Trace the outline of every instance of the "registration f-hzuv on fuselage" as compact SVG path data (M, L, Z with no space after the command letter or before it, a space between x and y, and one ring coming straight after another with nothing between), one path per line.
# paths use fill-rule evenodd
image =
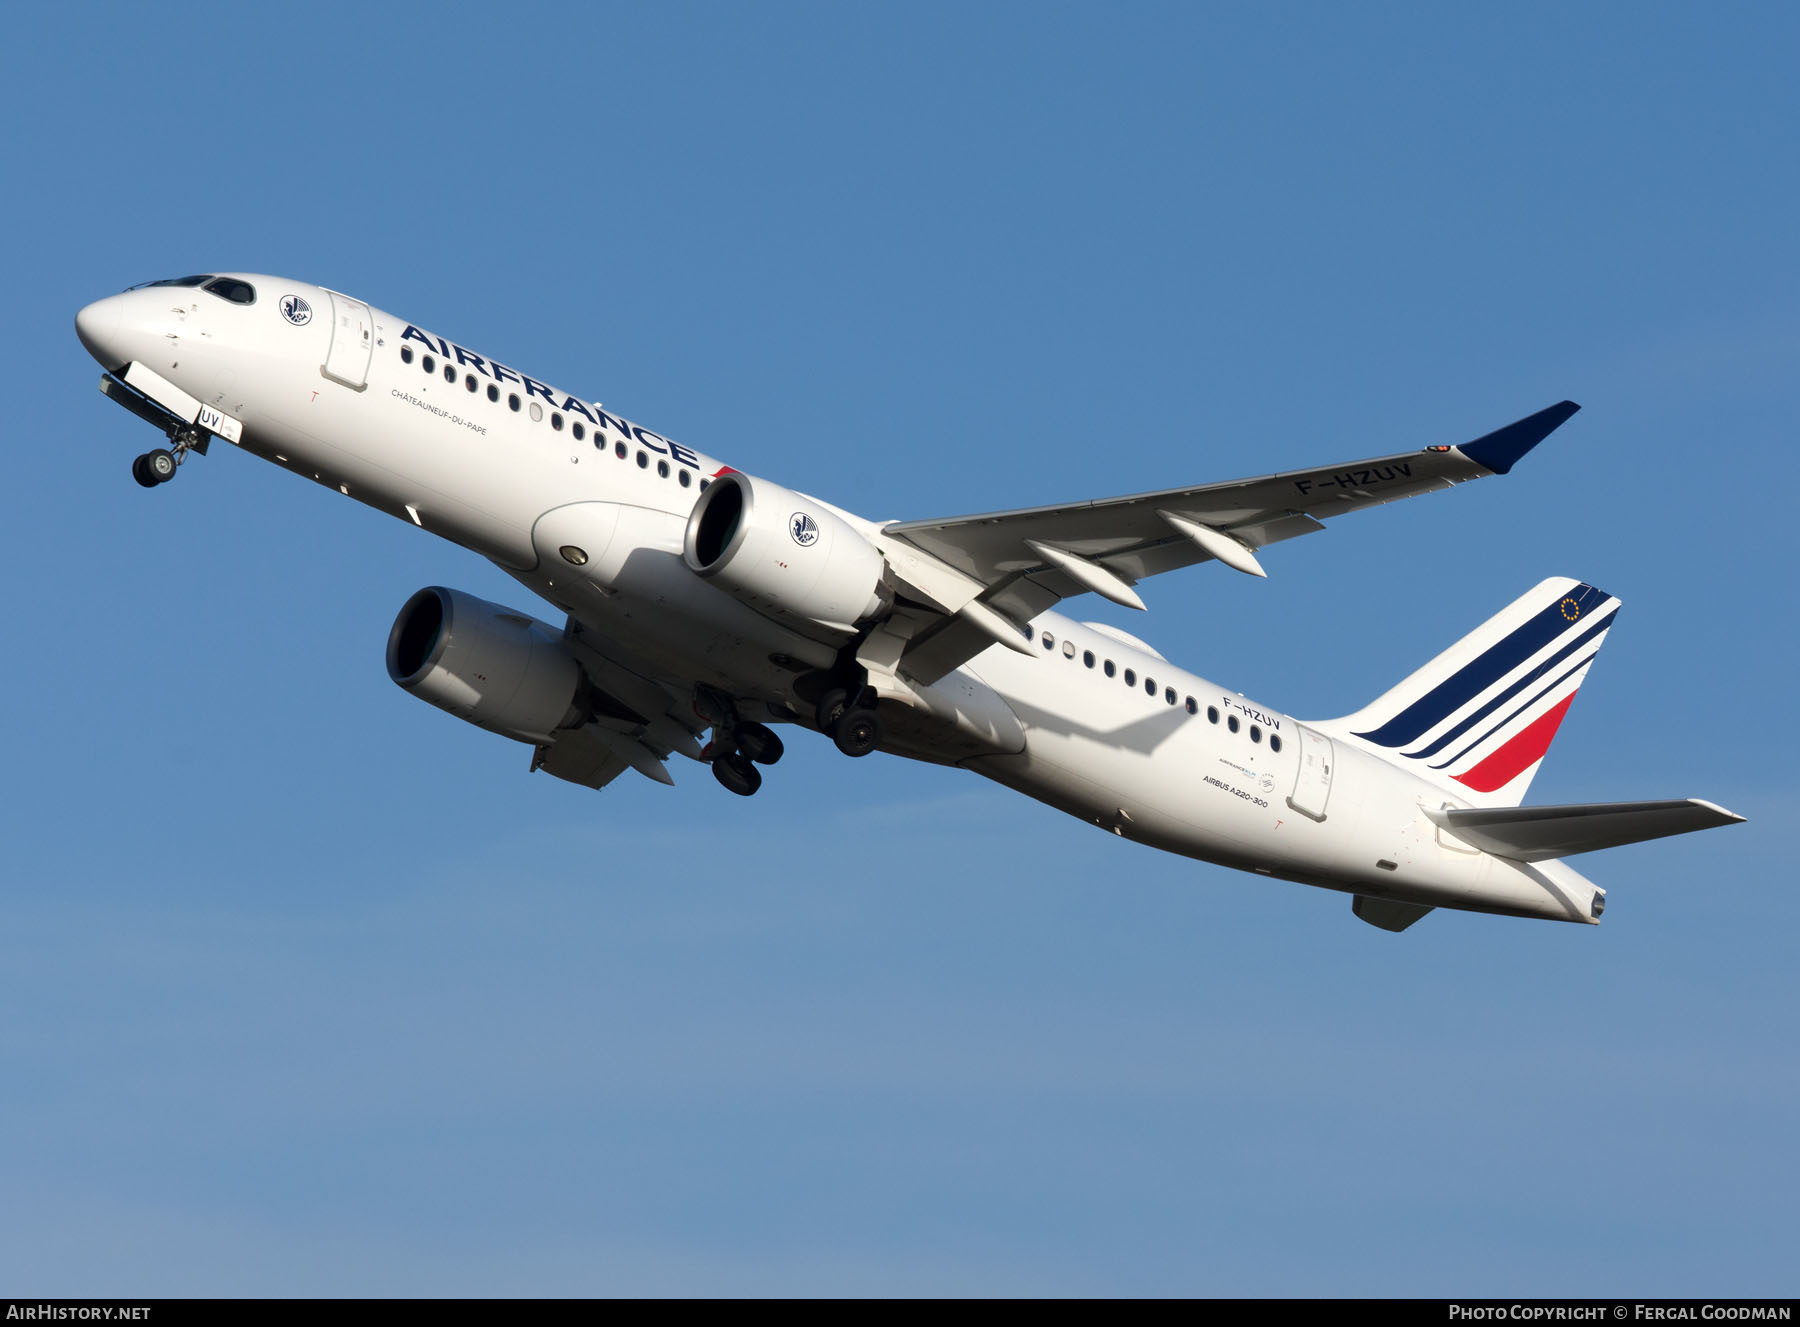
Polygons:
M486 556L566 616L561 629L450 588L424 588L404 604L387 641L387 668L399 686L463 719L531 747L531 767L597 789L630 769L667 784L672 754L707 763L725 789L748 796L783 750L771 723L817 729L850 756L882 751L972 770L1123 837L1197 859L1350 893L1359 918L1397 932L1435 907L1595 923L1605 894L1561 859L1582 852L1741 820L1701 799L1522 807L1524 793L1617 612L1617 598L1572 578L1547 578L1359 712L1307 723L1182 670L1127 632L1053 612L1059 600L1088 592L1139 609L1138 582L1207 559L1259 577L1264 546L1321 529L1330 517L1506 471L1578 409L1565 401L1473 441L1247 480L948 519L871 522L683 445L445 337L330 289L265 275L214 273L139 286L79 310L77 335L105 370L100 389L168 438L132 465L138 483L154 488L217 438Z

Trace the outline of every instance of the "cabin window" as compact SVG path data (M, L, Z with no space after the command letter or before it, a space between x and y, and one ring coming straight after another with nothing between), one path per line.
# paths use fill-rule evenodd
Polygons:
M1262 737L1262 731L1259 726L1252 724L1249 730L1249 735L1252 742L1260 744Z
M710 485L710 479L700 479L699 487L701 492L704 493Z
M1062 648L1062 653L1065 658L1073 659L1076 653L1075 643L1071 640L1065 638Z
M575 439L579 441L585 439L585 427L579 420L572 423L572 432Z
M405 364L412 364L414 357L411 346L402 346L400 352L401 361Z
M486 390L487 399L492 403L497 403L499 399L499 388L491 383Z
M1157 686L1153 678L1146 677L1144 684L1146 694L1153 696L1156 694Z
M529 401L527 414L535 422L541 422L543 418L543 410L540 404L535 401Z
M1212 706L1207 706L1206 715L1209 722L1216 725L1219 722L1220 716L1218 709Z
M1123 680L1127 686L1135 686L1136 682L1136 675L1134 670L1128 668L1124 671Z
M564 416L559 412L552 412L551 417L551 422L553 430L560 432L564 426Z
M1045 650L1054 650L1055 640L1053 634L1046 632L1042 634L1041 641L1042 645Z
M1238 718L1234 715L1227 716L1227 726L1229 731L1235 734L1239 731L1240 725Z
M456 371L453 365L446 363L443 370L443 375L446 382L454 383L456 376Z
M1271 734L1269 740L1269 745L1272 752L1280 753L1282 745L1282 741L1279 735Z
M1186 712L1190 715L1194 715L1198 713L1198 708L1197 703L1193 697L1189 696L1185 698L1185 706Z
M1167 688L1165 691L1165 703L1171 707L1177 705L1177 696L1173 688Z
M1104 675L1110 678L1116 675L1116 667L1113 661L1109 659L1104 662L1103 669Z
M692 481L691 476L691 472L684 468L678 472L678 480L681 487L686 488L691 486Z
M479 385L473 373L465 376L465 387L468 392L472 394L478 391Z
M421 365L423 371L429 375L435 372L436 363L434 359L431 355L427 354L422 358Z
M1084 666L1090 669L1094 668L1096 664L1096 655L1090 650L1083 652L1083 660Z
M659 460L656 467L659 477L666 479L670 474L670 466L666 460Z
M644 450L639 450L636 454L636 462L639 469L648 469L648 455Z
M521 399L517 393L509 393L508 402L510 410L517 413L521 408Z

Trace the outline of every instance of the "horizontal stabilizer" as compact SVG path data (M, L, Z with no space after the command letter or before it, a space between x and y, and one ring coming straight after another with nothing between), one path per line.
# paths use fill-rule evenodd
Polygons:
M1402 932L1433 909L1427 906L1357 894L1353 899L1353 912L1360 919L1378 928L1393 932Z
M1453 808L1425 811L1429 818L1468 843L1493 854L1521 861L1546 860L1744 821L1742 817L1702 799L1675 800L1529 807Z

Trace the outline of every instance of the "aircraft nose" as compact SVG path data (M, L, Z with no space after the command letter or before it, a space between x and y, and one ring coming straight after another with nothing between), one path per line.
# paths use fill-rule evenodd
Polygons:
M110 371L123 367L129 357L119 351L118 344L122 315L119 297L113 296L94 302L83 308L76 314L75 323L78 336L84 347L102 366Z

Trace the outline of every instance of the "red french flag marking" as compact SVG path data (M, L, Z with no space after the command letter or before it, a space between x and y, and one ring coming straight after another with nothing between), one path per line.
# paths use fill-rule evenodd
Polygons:
M1476 791L1486 793L1499 789L1544 756L1577 692L1572 692L1562 701L1537 719L1465 774L1452 777Z

